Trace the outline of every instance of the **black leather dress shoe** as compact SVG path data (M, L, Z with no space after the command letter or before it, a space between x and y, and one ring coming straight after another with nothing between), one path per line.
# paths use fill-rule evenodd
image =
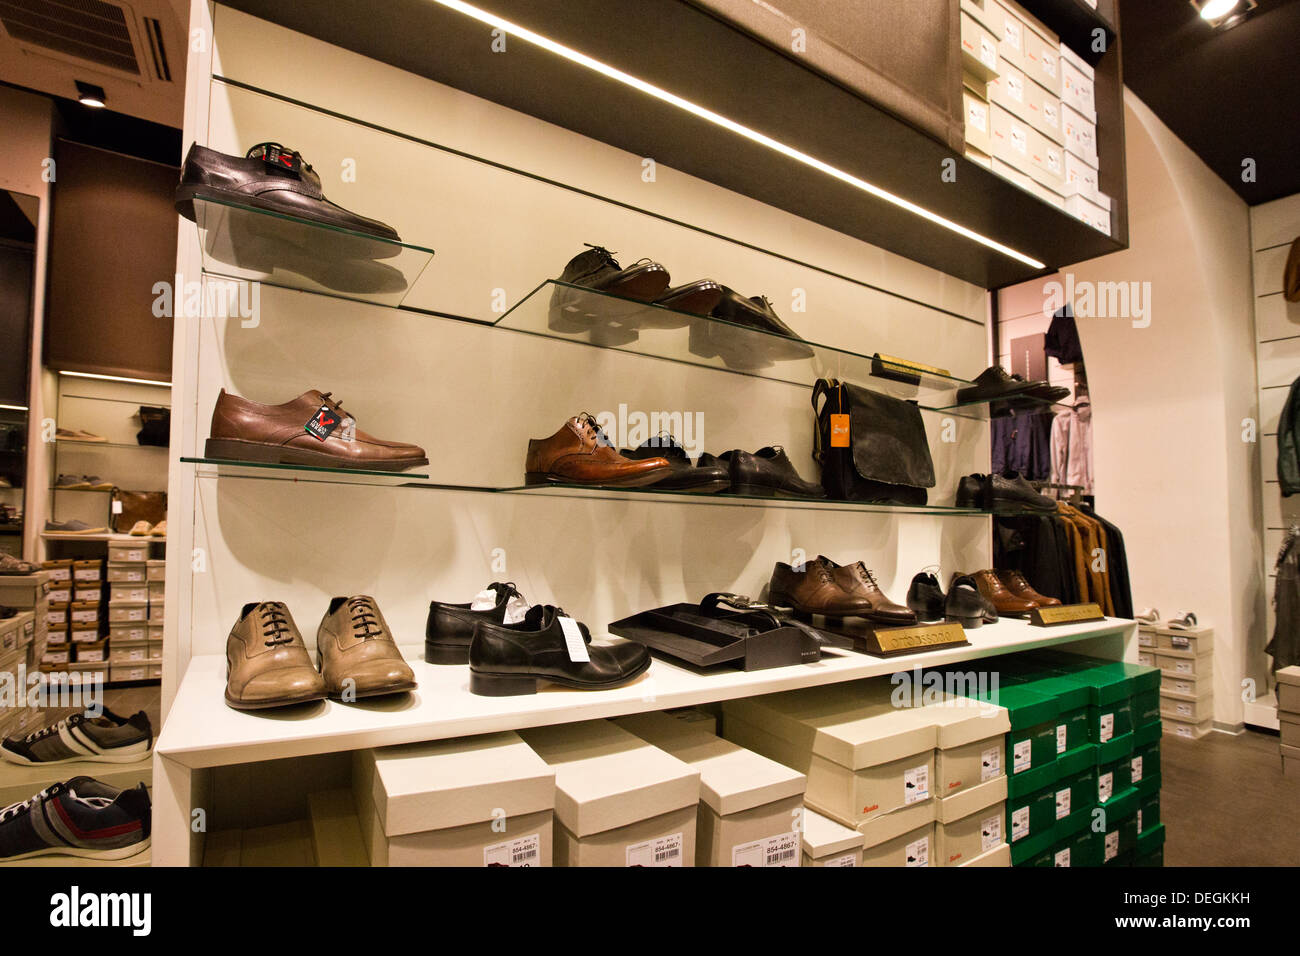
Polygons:
M1012 511L1017 512L1054 513L1057 509L1057 503L1053 498L1038 493L1020 473L1014 471L1008 475L992 475L989 481L987 496L987 507L994 512Z
M946 597L936 576L928 572L921 572L913 577L905 602L921 621L939 621L945 616Z
M648 487L654 489L691 491L701 493L715 493L726 490L730 485L728 468L714 457L712 466L694 462L672 436L661 436L648 440L636 449L619 451L624 458L639 460L651 458L665 458L672 468L671 473Z
M667 309L698 316L708 316L713 312L724 294L724 287L712 280L705 279L668 289L654 300L654 304ZM677 323L678 328L688 323L684 320Z
M1036 383L1029 383L1014 378L1001 367L996 365L987 369L974 379L972 385L957 391L956 395L958 403L964 404L1008 399L1020 397L1031 391Z
M720 457L728 463L732 493L742 495L796 498L826 498L822 485L802 480L781 446L768 446L752 454L741 450L729 451Z
M622 303L561 285L553 289L547 326L555 331L575 333L590 330L599 338L598 344L613 346L627 343L637 338L637 330L651 310L642 305L658 298L668 287L671 280L669 272L661 265L648 259L643 259L626 268L622 267L610 251L603 247L588 244L588 249L570 260L559 277L559 282L630 300Z
M999 617L996 607L981 593L974 575L953 574L945 604L945 620L956 621L966 628L977 627L984 623L996 623Z
M713 318L722 319L721 323L702 322L691 325L688 347L692 353L707 358L720 357L728 368L743 371L752 371L772 366L775 362L811 358L814 354L812 348L800 340L796 333L777 316L769 300L762 296L747 298L727 287L722 287L722 295L711 314ZM751 328L768 334L758 336L748 333Z
M327 244L330 251L344 257L376 259L393 257L401 252L399 235L391 226L349 211L324 198L319 176L300 154L275 143L259 143L249 149L245 157L224 154L197 144L192 145L184 163L175 196L175 209L186 218L196 222L195 200L207 199L247 206L380 239L387 242L367 241L364 237L336 234L319 237L316 254Z
M961 508L988 509L988 494L989 476L985 474L972 474L962 477L959 481L955 498L955 506Z
M462 665L468 663L470 645L476 626L481 622L504 624L509 610L513 614L527 607L526 601L513 583L494 582L474 601L465 603L431 602L426 625L425 662L440 665Z
M577 663L570 658L561 622L564 612L558 607L538 605L531 608L523 621L512 626L486 622L479 624L470 647L470 692L483 696L512 696L536 693L538 682L543 680L578 689L607 689L631 681L649 668L651 661L649 651L644 645L627 641L609 645L592 645L587 627L575 621L586 643L589 661Z

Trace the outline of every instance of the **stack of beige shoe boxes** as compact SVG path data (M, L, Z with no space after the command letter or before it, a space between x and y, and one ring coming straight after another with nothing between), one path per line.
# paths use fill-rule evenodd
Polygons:
M938 799L935 857L938 866L1011 866L1010 848L1003 825L1008 788L1003 758L1006 734L1011 730L1007 709L960 696L923 709L937 723L935 788Z
M976 719L973 706L960 716L948 708L895 706L888 680L837 685L724 703L723 729L726 738L804 773L808 778L805 802L815 812L864 835L863 866L934 866L953 856L955 865L979 859L982 865L1007 865L1000 826L984 835L983 821L1003 812L1005 788L1000 759L987 756L990 750L1002 747L1007 715ZM946 857L936 855L936 824L943 815ZM990 777L979 769L986 760L997 767ZM944 798L940 791L939 765L945 767L941 785L950 792ZM944 751L939 750L942 727Z
M106 671L107 649L103 616L103 605L106 594L103 559L75 559L72 564L71 599L69 606L69 654L64 669L84 680L93 680L96 673L102 674Z
M553 861L553 819L556 796L556 773L514 732L504 732L468 738L357 751L353 759L353 795L365 849L372 866L551 866Z
M0 605L16 609L18 613L11 617L0 619L0 674L5 674L13 693L13 699L0 706L0 737L28 733L41 721L42 709L30 705L27 676L38 672L38 664L44 653L49 630L46 620L49 610L50 574L42 570L30 575L0 576Z
M676 758L700 773L700 791L696 820L695 865L715 867L796 867L801 865L805 775L666 713L647 713L616 719L615 724Z
M1160 626L1141 626L1139 630L1139 664L1158 667L1162 672L1160 692L1160 708L1164 734L1190 739L1200 738L1211 730L1213 719L1213 630L1208 627L1177 629Z
M810 867L862 867L865 838L860 831L842 825L810 809L805 807L802 841L802 865Z
M108 550L107 580L109 589L108 612L109 649L108 658L110 679L114 682L146 680L161 676L161 663L150 661L149 626L149 599L148 564L149 544L147 539L121 539L109 542Z
M1101 191L1099 183L1099 160L1097 136L1094 68L1063 43L1059 48L1061 82L1060 87L1063 139L1065 150L1065 210L1102 233L1111 234L1111 198Z
M37 662L41 670L46 671L62 666L64 670L70 659L69 640L71 617L73 559L48 560L41 565L49 579L46 618L46 646Z
M520 736L555 773L554 865L636 867L694 866L696 861L696 820L700 798L700 771L610 721L598 720L520 731Z
M1291 778L1300 779L1300 666L1290 666L1276 671L1279 727L1281 739L1281 750L1284 776Z
M983 163L981 153L989 155L988 165L994 172L1058 207L1065 208L1065 135L1061 104L1060 40L1058 36L1012 0L962 0L966 137L969 157ZM967 49L968 33L982 55L987 53L990 38L996 41L996 65ZM982 111L987 110L988 130L981 129Z

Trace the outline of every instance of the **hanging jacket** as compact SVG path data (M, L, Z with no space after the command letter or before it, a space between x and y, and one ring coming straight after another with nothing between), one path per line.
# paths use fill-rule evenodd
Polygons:
M1297 378L1291 386L1279 420L1278 433L1278 452L1277 471L1282 497L1300 493L1300 378Z
M1264 650L1273 657L1273 671L1300 663L1300 535L1293 531L1286 535L1277 560L1274 600L1275 618L1275 629L1271 640Z

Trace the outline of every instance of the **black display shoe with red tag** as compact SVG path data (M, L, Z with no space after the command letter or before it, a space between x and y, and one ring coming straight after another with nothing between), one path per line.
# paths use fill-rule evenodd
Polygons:
M319 241L338 256L365 259L380 259L395 256L401 252L400 237L392 227L344 209L324 197L319 176L299 153L275 143L259 143L248 150L245 157L224 154L197 144L192 145L185 159L175 197L175 207L182 216L203 225L196 216L195 199L249 207L359 234L352 237L337 233ZM364 237L386 240L377 243Z

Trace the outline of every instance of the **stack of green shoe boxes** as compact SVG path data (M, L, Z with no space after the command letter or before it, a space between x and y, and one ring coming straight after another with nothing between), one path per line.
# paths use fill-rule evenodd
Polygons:
M999 676L999 701L1010 710L1013 730L1008 746L1008 770L1015 770L1013 749L1020 710L1022 726L1051 711L1044 698L1056 704L1052 739L1054 760L1035 760L1028 773L1008 773L1007 833L1014 866L1161 865L1164 829L1159 820L1159 700L1160 670L1049 650L995 659L988 664ZM1043 820L1050 820L1050 830L1045 832Z

